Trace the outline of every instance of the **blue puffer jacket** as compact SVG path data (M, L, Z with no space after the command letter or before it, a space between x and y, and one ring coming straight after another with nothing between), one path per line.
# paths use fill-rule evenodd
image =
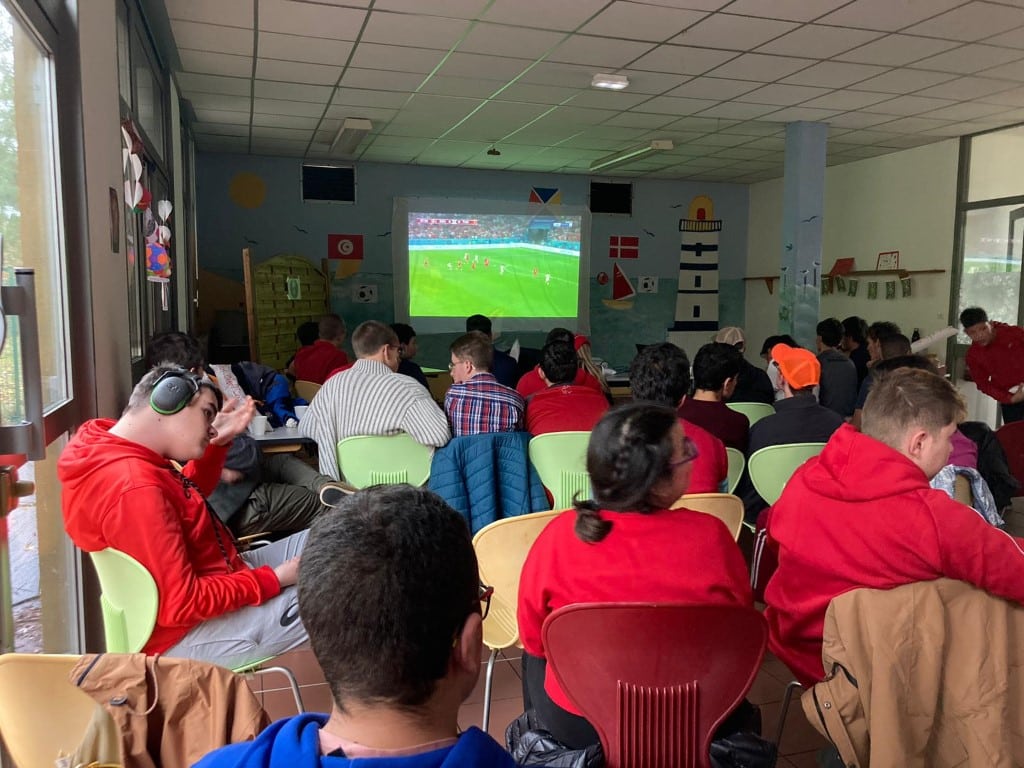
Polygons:
M463 513L474 534L486 525L499 519L550 509L541 480L528 458L529 433L522 432L503 432L457 437L434 453L428 487L455 509Z

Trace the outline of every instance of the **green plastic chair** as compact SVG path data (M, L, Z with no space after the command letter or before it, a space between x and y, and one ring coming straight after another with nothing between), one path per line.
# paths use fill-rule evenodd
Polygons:
M748 418L750 426L753 426L756 422L765 417L774 414L775 410L772 405L756 402L730 402L725 404L731 409L743 414Z
M406 432L388 436L355 436L343 439L337 444L337 458L341 472L347 482L358 489L380 484L398 484L407 483L414 486L424 486L429 478L433 453L431 448L417 442Z
M798 443L793 444L769 446L758 450L751 455L747 464L752 484L764 501L770 505L775 503L781 495L786 484L794 472L808 459L819 454L823 449L826 443Z
M740 450L727 446L726 451L728 463L727 478L727 493L732 494L740 481L746 462L744 455Z
M136 653L141 651L151 634L156 621L159 600L156 582L144 566L126 553L111 548L89 553L98 576L102 592L101 604L107 653ZM305 712L298 683L292 670L282 666L263 666L275 657L268 657L231 669L235 673L248 675L275 672L287 677L299 713Z
M589 476L586 469L586 454L591 432L587 431L550 433L534 437L530 440L528 452L530 461L536 469L544 486L551 492L554 502L552 509L561 510L571 508L575 494L582 500L591 498L592 494Z

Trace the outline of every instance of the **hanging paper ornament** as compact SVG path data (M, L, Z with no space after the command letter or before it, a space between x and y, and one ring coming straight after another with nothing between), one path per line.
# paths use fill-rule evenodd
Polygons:
M152 197L151 193L140 185L141 194L133 210L137 211L143 211L149 208L152 201Z
M170 257L165 247L156 243L147 243L146 247L147 263L147 278L156 281L169 278L171 275Z
M168 220L173 209L172 203L165 199L159 201L156 207L157 215L160 221L165 224Z

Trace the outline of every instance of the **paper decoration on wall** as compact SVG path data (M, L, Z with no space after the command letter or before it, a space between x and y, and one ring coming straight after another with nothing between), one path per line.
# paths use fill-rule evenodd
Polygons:
M288 300L295 301L300 300L302 295L301 288L301 281L299 277L295 276L288 276L285 281L286 295Z
M868 283L867 290L867 299L876 299L878 292L878 285L877 281L873 281Z
M837 294L841 294L845 293L847 289L845 279L841 276L837 275L834 277L835 291Z
M894 270L899 268L899 250L891 251L879 252L876 264L876 270Z
M335 275L335 279L344 279L357 273L360 269L364 251L364 240L362 234L329 234L327 238L327 259L339 260Z
M138 212L148 209L152 199L150 192L143 187L141 180L143 165L141 156L143 145L133 125L130 120L124 120L121 125L123 172L125 180L125 205L134 212Z
M610 236L609 241L609 258L637 259L639 255L639 237L633 236Z
M243 172L234 175L229 183L229 198L238 206L245 209L256 209L262 205L266 196L266 184L260 175L249 172Z
M602 271L597 274L596 279L599 285L603 286L608 284L609 278L607 272Z
M656 293L658 284L656 276L642 276L638 278L638 285L637 289L639 293Z
M605 305L611 309L622 310L631 309L633 306L633 298L636 294L634 287L618 263L613 264L612 289L612 295L610 299L606 298L602 300Z
M911 280L908 276L900 279L902 294L902 298L907 298L912 295L912 291Z
M827 295L833 293L833 278L828 276L823 276L821 282L821 291L822 295Z
M847 280L847 295L853 297L857 295L858 284L858 280L853 278Z
M892 281L886 281L885 287L886 299L896 299L896 281L894 280Z
M531 203L536 203L556 205L562 202L560 190L558 188L532 187L528 201Z
M719 321L718 258L719 239L723 221L714 217L713 201L708 195L697 195L690 201L686 216L678 222L681 237L676 305L674 321L669 330L668 340L688 350L707 341L707 331L717 330Z

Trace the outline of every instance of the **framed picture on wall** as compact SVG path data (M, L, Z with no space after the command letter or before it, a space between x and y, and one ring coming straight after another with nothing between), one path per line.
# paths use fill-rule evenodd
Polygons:
M890 251L886 252L879 252L876 265L876 270L894 270L899 269L899 251Z

